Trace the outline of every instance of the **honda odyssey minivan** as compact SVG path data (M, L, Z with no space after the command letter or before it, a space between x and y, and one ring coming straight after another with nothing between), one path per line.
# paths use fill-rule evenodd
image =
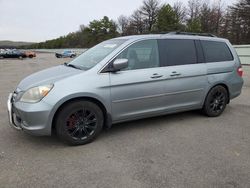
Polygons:
M128 36L105 41L91 48L75 59L70 62L32 74L21 81L14 92L9 95L8 104L8 111L10 123L15 129L25 131L34 135L49 135L54 131L64 141L73 145L85 144L94 140L104 127L109 128L113 124L126 121L191 110L200 109L209 117L215 117L220 115L231 100L240 95L243 83L241 63L234 49L228 40L205 34L183 33L176 32L167 34Z

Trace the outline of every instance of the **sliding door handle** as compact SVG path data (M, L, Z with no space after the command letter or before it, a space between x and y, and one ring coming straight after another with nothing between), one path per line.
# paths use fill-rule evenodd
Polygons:
M176 76L180 76L182 74L175 71L174 71L169 75L172 77Z

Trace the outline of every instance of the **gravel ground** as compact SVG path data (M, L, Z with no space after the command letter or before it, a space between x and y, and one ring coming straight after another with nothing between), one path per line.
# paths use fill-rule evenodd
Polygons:
M154 187L174 187L178 188L187 187L193 188L208 187L221 187L230 188L240 187L245 188L250 186L250 102L249 98L250 90L250 66L244 66L245 76L244 74L245 83L241 96L232 101L223 114L217 118L208 118L203 116L198 112L187 112L114 125L109 131L105 131L92 143L84 146L72 147L63 144L55 137L34 137L11 129L8 124L6 101L9 92L13 91L20 80L26 76L39 70L69 61L69 59L56 59L53 54L38 54L38 58L19 60L0 60L0 187L21 187L25 188L32 187L99 187L103 188L114 187Z

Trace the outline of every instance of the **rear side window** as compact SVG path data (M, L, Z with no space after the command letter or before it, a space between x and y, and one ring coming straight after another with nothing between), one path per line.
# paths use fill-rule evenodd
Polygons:
M194 40L182 39L162 39L158 41L159 47L160 58L161 66L172 66L179 65L192 64L197 63L197 58L195 44Z
M202 47L203 49L206 62L214 62L229 61L233 60L233 57L226 43L222 42L212 41L201 41Z

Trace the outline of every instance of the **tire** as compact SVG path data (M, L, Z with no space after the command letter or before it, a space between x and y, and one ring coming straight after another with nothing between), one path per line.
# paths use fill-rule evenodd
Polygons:
M22 60L23 58L23 56L19 56L18 59Z
M5 56L0 56L0 59L3 59L4 57Z
M29 55L28 57L31 58L33 58L33 55Z
M203 109L202 108L204 114L210 117L216 117L222 114L222 113L226 107L229 97L228 93L225 87L224 87L220 85L216 86L210 90L205 100L204 104Z
M56 128L56 132L59 138L66 143L70 145L81 145L89 143L93 141L100 133L102 129L104 122L104 118L103 113L99 106L92 102L88 101L77 101L70 103L64 107L58 114L56 118L55 124Z

